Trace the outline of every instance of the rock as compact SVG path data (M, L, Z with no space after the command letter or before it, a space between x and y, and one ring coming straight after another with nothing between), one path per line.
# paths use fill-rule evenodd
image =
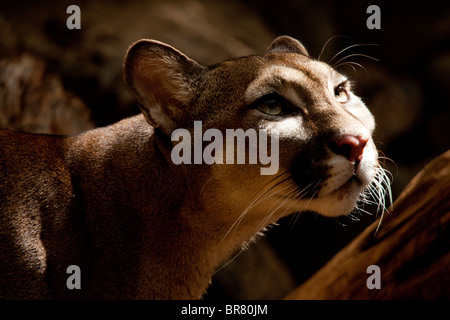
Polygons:
M90 111L79 98L65 91L58 76L47 71L45 62L27 53L18 58L0 60L0 128L4 128L35 133L58 134L75 134L95 127L90 118Z
M408 185L396 201L390 213L385 213L379 231L376 233L380 220L375 222L343 249L312 277L288 295L286 299L447 299L450 295L450 228L450 150L428 164ZM373 264L380 268L380 289L369 289L366 282L374 272L367 273L367 268Z

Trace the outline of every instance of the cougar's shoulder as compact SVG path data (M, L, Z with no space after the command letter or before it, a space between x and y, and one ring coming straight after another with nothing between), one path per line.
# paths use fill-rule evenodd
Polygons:
M2 171L1 180L1 189L17 197L11 196L10 200L21 198L31 198L36 197L35 201L42 200L36 194L40 190L55 190L55 192L69 183L70 185L70 175L64 162L63 137L57 136L24 133L7 130L0 130L0 167ZM5 206L12 209L14 207ZM24 201L24 205L28 202Z
M83 233L85 229L80 222L75 209L80 207L71 180L71 174L64 162L63 137L23 133L6 130L0 130L0 239L2 255L0 266L0 296L7 299L66 297L68 292L61 296L57 289L62 287L56 283L63 283L66 279L63 273L52 273L51 270L63 270L75 260L83 261L83 256L78 254L85 241Z

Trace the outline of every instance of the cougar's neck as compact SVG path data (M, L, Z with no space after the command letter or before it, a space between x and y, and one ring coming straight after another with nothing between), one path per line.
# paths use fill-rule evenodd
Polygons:
M96 291L115 292L121 289L122 297L193 299L203 295L215 270L243 241L252 236L251 231L240 228L231 238L228 233L234 222L227 218L233 208L219 199L212 199L210 194L202 192L209 179L208 167L193 166L183 167L172 164L163 143L140 115L108 127L94 130L66 140L66 158L72 172L80 200L84 209L95 258L92 276L101 287ZM124 292L123 287L128 288L129 292Z

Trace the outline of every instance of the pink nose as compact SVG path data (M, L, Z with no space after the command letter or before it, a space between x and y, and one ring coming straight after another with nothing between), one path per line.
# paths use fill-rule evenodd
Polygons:
M366 145L370 138L369 136L365 135L360 135L356 136L352 135L343 135L338 137L334 143L332 143L331 150L337 154L345 157L352 163L358 163L362 160L364 149Z

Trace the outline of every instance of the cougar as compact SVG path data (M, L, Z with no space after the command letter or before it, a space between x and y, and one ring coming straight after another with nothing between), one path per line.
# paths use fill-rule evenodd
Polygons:
M312 59L300 41L287 36L275 38L264 54L230 59L209 67L204 67L169 45L153 40L140 40L129 48L124 61L124 78L131 95L138 101L142 114L74 136L59 136L23 133L7 130L0 131L0 297L8 299L196 299L204 295L214 271L241 246L254 238L266 227L286 215L307 210L333 217L349 213L380 184L380 169L377 150L372 139L375 123L372 115L360 98L352 93L349 79L325 63ZM215 129L223 133L230 129L266 131L268 137L277 137L278 149L269 149L279 158L279 168L275 174L261 174L262 163L174 163L172 149L182 141L173 138L172 133L181 128L193 133L195 121L201 121L202 130ZM69 286L72 270L78 270L78 287ZM216 151L216 161L226 154ZM276 141L267 139L271 146Z

